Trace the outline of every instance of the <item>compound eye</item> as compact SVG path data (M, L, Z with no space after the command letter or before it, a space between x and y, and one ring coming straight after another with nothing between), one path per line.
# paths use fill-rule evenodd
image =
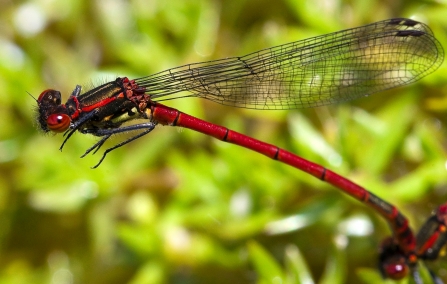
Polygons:
M394 280L400 280L407 276L409 272L409 268L407 264L399 261L400 262L392 263L383 266L385 267L383 269L387 277Z
M70 117L66 114L53 114L48 117L46 122L47 122L48 127L51 131L59 133L63 132L67 130L69 126L71 121Z
M37 100L40 104L49 105L56 105L56 106L61 104L61 96L60 92L52 89L47 89L40 94Z

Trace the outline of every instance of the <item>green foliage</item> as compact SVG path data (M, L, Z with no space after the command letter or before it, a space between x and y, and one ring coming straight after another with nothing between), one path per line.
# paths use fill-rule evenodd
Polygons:
M382 279L377 269L377 249L382 239L390 234L386 222L372 210L317 179L255 153L185 130L160 126L149 135L111 153L97 170L89 169L100 159L100 153L79 158L96 140L88 135L75 134L60 153L58 149L64 138L60 135L42 135L35 127L35 102L26 92L37 97L42 90L52 88L60 90L66 99L77 83L87 87L121 76L139 77L184 64L241 55L267 47L394 17L413 17L428 24L447 49L447 5L437 1L322 1L306 0L154 1L3 1L0 18L0 283L378 283ZM188 113L287 149L353 180L402 209L416 230L438 204L447 201L446 147L447 68L445 62L438 71L411 86L392 90L347 104L302 110L282 111L257 111L231 108L196 99L175 100L166 103ZM441 259L428 265L439 274L446 262ZM105 146L124 139L124 133Z

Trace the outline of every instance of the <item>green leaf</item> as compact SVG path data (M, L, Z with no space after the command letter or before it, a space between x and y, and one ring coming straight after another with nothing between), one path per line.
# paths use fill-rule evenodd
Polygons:
M248 247L250 259L255 268L255 269L258 274L260 279L265 283L284 283L285 278L280 266L277 262L264 248L254 241L250 241L248 244Z
M346 272L347 270L345 254L345 250L334 246L331 250L327 261L325 270L319 283L324 284L336 284L340 283L341 284L345 283L346 279Z
M311 284L315 283L312 277L311 273L307 264L305 260L301 254L297 246L293 245L288 245L286 249L285 259L287 271L287 283L293 284L296 283L307 284Z

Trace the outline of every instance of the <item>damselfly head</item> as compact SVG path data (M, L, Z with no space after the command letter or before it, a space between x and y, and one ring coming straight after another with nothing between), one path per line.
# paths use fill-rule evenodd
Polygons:
M66 106L61 104L61 96L60 92L52 89L47 89L40 94L37 100L38 106L37 110L38 112L38 121L41 128L44 132L48 132L52 131L58 133L66 131L70 125L71 119L67 112Z
M410 270L409 264L405 254L401 248L398 244L394 239L390 237L385 239L382 243L380 248L379 261L379 268L384 278L389 278L395 280L401 280L409 274ZM412 259L409 261L417 261Z

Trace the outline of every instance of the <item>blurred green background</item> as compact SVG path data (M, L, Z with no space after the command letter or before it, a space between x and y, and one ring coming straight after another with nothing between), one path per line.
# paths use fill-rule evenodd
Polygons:
M139 77L184 64L246 54L259 49L394 17L410 17L428 24L442 44L447 48L447 1L437 1L247 0L91 1L67 0L3 1L0 7L0 283L300 283L379 283L381 278L376 268L378 247L382 239L390 234L387 224L378 214L332 187L308 175L257 154L190 131L160 126L149 135L111 153L98 169L91 170L101 155L78 157L97 140L93 137L75 133L61 153L58 149L63 140L62 135L43 135L36 129L35 102L26 92L36 97L46 88L61 90L66 100L76 84L91 86L111 80L118 76ZM396 205L409 217L412 227L417 229L435 207L447 200L446 148L447 144L447 66L445 62L438 71L411 86L391 90L347 104L293 111L260 111L232 108L197 99L180 99L167 104L188 113L280 146L344 175ZM447 282L446 257L428 266Z

